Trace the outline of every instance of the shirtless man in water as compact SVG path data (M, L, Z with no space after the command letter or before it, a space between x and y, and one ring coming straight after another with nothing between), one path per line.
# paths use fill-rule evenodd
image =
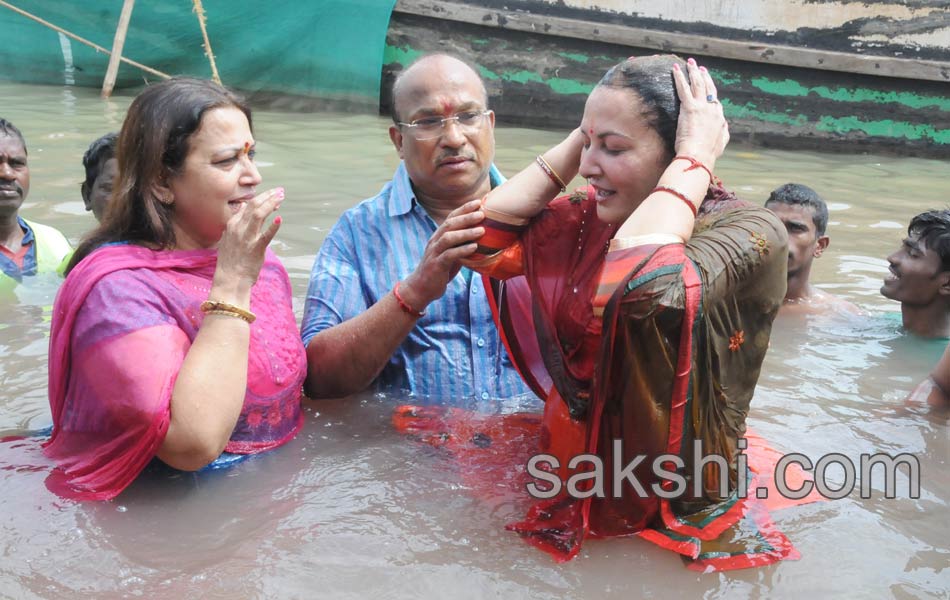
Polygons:
M788 183L773 190L765 204L786 226L789 239L789 246L787 291L784 299L783 312L794 307L795 311L816 312L831 309L856 314L862 314L860 310L850 302L826 292L812 285L809 280L814 259L819 258L828 247L830 239L826 232L828 221L828 210L825 203L814 190L802 184Z

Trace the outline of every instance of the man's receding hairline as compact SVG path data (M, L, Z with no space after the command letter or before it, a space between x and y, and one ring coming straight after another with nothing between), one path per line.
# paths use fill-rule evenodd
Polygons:
M448 60L464 67L474 78L478 83L482 91L483 99L487 109L488 97L487 89L483 80L474 67L458 57L443 53L436 53L423 56L410 63L407 67L396 76L392 88L392 100L393 108L392 113L395 118L398 114L398 101L402 93L402 89L405 84L406 79L416 70L423 67L428 63L443 60Z

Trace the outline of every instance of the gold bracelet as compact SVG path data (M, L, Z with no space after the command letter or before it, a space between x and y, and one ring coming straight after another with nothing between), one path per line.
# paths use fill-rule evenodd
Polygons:
M239 318L249 323L253 323L256 319L256 315L252 312L244 309L232 304L224 302L212 300L206 300L200 306L200 310L207 314L214 314L231 316Z
M544 159L542 155L538 155L536 158L536 162L549 178L560 190L562 192L566 191L566 185L558 174L554 170L548 162Z

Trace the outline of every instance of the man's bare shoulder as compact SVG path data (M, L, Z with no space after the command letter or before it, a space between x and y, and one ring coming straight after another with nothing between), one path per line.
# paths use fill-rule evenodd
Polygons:
M780 310L785 313L794 314L836 313L855 316L869 316L868 312L863 310L847 300L818 288L812 288L812 293L808 297L785 301Z

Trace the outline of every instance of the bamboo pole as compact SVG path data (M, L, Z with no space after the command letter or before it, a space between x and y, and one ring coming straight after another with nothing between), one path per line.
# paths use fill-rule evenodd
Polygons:
M0 0L0 5L51 29L107 55L111 57L112 53L107 49L40 18L14 6L4 0ZM124 57L119 57L120 61L140 69L150 74L166 79L171 79L170 75L164 73L142 64Z
M124 0L114 39L112 51L102 87L101 96L104 99L109 97L113 91L118 72L120 61L135 0Z
M201 0L193 0L193 11L197 14L200 27L203 36L205 53L209 60L212 73L212 78L214 82L220 85L222 83L216 67L215 60L207 33L205 12Z

